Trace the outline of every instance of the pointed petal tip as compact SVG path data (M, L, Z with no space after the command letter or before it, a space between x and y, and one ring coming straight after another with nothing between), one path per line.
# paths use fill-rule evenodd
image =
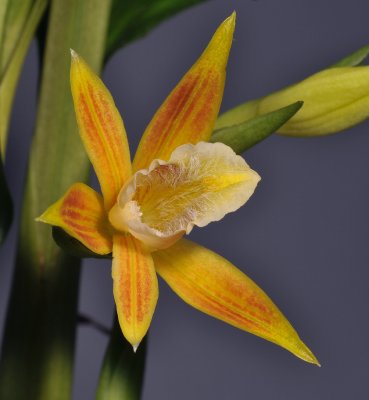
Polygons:
M237 14L235 10L234 10L230 16L225 20L228 21L231 23L235 24Z
M35 222L49 223L48 216L48 209L39 216L35 218L34 219Z
M305 361L311 364L313 364L319 367L321 367L321 364L309 348L302 342L301 343L298 347L297 351L292 352L296 355L296 356Z
M314 355L311 351L310 351L309 355L305 358L305 362L306 361L319 367L321 367L321 365L317 358Z
M74 50L71 48L70 47L70 51L72 60L77 60L79 57L78 53Z
M138 348L140 344L140 342L136 344L133 344L132 346L134 353L136 353Z
M234 12L221 23L216 31L203 54L202 59L207 61L208 63L210 59L224 69L226 67L231 46L232 46L233 36L235 28L236 18L236 13Z
M320 368L321 366L320 362L317 359L313 354L310 355L313 357L307 357L303 359L303 360Z
M224 20L220 27L224 27L222 28L232 31L229 33L233 34L236 22L236 11L233 11L231 15Z

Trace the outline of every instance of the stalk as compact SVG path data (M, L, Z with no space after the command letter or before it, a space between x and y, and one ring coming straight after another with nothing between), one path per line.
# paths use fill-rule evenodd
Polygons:
M15 93L20 74L26 54L37 27L44 13L47 6L48 0L22 1L18 0L8 1L4 1L0 7L0 141L1 157L5 160L6 147L9 121Z
M71 394L80 264L80 260L64 254L53 241L50 228L33 221L74 182L88 180L89 164L78 136L69 85L70 48L75 48L96 71L101 68L104 52L105 37L110 8L110 0L53 0L51 4L37 118L35 133L31 148L14 277L8 310L0 366L0 398L16 400L68 400Z
M139 400L141 396L144 373L145 362L147 342L147 337L145 337L135 354L132 350L132 345L126 341L122 334L117 318L115 318L114 324L109 343L104 359L97 389L96 400Z

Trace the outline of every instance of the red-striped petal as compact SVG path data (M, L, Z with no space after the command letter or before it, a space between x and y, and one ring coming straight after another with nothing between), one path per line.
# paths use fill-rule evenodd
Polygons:
M310 363L319 364L314 355L301 340L295 330L267 295L249 278L225 259L209 250L186 240L182 239L170 248L153 253L156 270L175 292L185 301L201 311L236 327L249 332L280 345L298 357Z
M73 237L78 240L89 249L94 252L102 255L111 253L112 249L112 239L110 231L110 226L104 206L102 197L91 188L82 183L76 183L70 188L62 198L47 209L37 220L51 225L60 227Z
M183 144L188 143L195 144L200 141L207 141L211 135L219 110L223 94L228 57L232 41L235 24L235 13L234 13L220 25L206 49L197 61L177 85L156 113L143 135L136 154L133 165L134 171L148 167L153 159L167 160L174 149Z
M150 253L145 250L139 241L129 234L115 234L113 240L113 264L112 268L113 286L113 290L119 322L124 336L132 345L135 351L145 335L150 325L157 301L158 297L158 283L153 261Z
M82 58L72 51L71 76L71 86L75 110L81 138L99 180L104 199L105 209L109 210L114 204L120 190L131 175L131 167L129 149L124 125L110 93L98 76L94 74Z

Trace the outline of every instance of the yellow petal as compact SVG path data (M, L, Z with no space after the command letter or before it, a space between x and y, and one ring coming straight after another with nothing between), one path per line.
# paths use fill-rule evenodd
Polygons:
M301 340L294 329L266 294L250 279L225 259L205 248L183 239L170 248L153 253L156 270L175 292L186 302L197 309L236 327L254 334L282 346L298 357L308 362L319 365L317 359Z
M141 243L129 234L115 234L113 240L113 265L112 269L113 287L113 292L116 305L119 322L124 336L132 345L135 351L145 335L150 325L158 297L158 285L156 273L151 255L144 249Z
M70 188L62 198L47 209L37 220L63 229L71 236L78 240L89 249L94 252L102 255L111 253L112 249L112 238L110 232L110 227L104 206L102 197L91 188L82 183L76 183Z
M71 76L71 86L75 110L81 138L99 180L104 199L105 209L109 210L113 205L120 190L131 174L131 167L129 149L125 129L120 115L108 90L99 78L91 70L82 58L72 51Z
M117 230L128 231L137 238L153 249L167 248L180 238L185 233L189 233L195 225L201 227L205 226L211 222L220 220L228 213L236 210L244 204L251 196L260 178L258 174L249 167L243 158L235 154L231 148L221 143L209 143L201 142L195 145L190 144L182 145L173 152L168 162L157 160L152 162L149 169L138 171L122 190L119 195L118 201L109 214L110 221Z
M208 140L212 132L215 121L218 114L223 94L228 57L232 41L235 24L235 12L225 20L216 31L208 46L197 61L174 89L156 113L143 135L136 154L133 165L134 171L148 167L153 159L167 160L174 149L179 146L186 143L195 143Z

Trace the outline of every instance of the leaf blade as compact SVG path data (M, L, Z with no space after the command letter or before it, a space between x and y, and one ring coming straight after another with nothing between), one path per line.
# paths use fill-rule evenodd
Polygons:
M241 123L232 126L224 127L214 132L210 140L212 142L221 142L231 147L236 153L240 154L268 137L276 131L299 111L303 104L303 102L299 101L279 109L256 117ZM228 118L229 123L230 118Z
M0 76L1 78L8 64L11 59L26 25L32 11L33 6L36 1L32 0L7 0L0 2Z
M21 20L22 26L22 31L19 26L15 26L10 37L6 37L4 30L3 43L4 46L11 41L15 33L19 34L16 40L16 47L13 42L10 54L8 48L4 47L2 57L3 61L0 73L0 144L3 160L5 157L6 145L7 139L9 120L14 97L17 84L27 51L33 37L35 31L47 6L47 0L36 0L25 16L26 21Z
M339 61L334 64L329 67L331 68L342 67L357 66L359 65L368 57L369 53L369 45L365 45L356 51L345 57Z

